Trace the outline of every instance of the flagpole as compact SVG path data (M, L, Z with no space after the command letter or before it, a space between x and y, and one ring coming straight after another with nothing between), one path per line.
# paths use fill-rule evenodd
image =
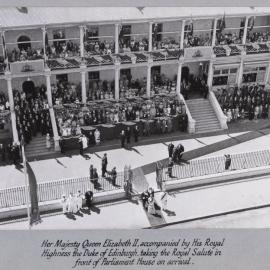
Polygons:
M26 159L25 155L23 139L21 143L22 154L24 170L25 186L25 197L27 209L27 213L28 221L29 230L31 229L30 214L30 206L29 189L29 181L27 172L26 163Z

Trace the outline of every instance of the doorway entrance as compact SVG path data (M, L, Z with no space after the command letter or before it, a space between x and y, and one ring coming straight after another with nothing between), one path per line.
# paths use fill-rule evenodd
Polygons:
M17 41L18 43L18 47L20 51L24 50L27 51L29 47L30 49L31 47L31 39L27 36L23 36L25 35L21 36L20 36Z
M35 89L35 85L33 81L31 80L26 80L28 81L24 81L22 85L22 89L24 93L25 92L27 100L28 99L36 96L35 93L36 95Z

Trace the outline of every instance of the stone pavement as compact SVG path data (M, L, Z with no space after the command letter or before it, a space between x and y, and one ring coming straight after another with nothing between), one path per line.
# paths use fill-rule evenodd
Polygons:
M73 219L61 214L47 216L42 218L42 223L33 226L32 230L55 229L129 229L148 228L154 226L157 228L177 228L183 226L188 227L189 222L194 227L201 224L198 220L205 220L205 218L212 218L212 222L214 222L216 215L220 220L219 216L230 213L241 212L246 209L250 210L253 209L270 207L270 201L269 192L270 184L269 177L260 177L256 179L248 180L214 186L200 188L171 193L168 200L168 211L162 211L162 216L158 217L160 211L156 217L150 217L145 212L140 202L136 200L119 202L97 207L89 212L85 210L78 215L74 215ZM0 229L28 229L27 221L23 221L0 225ZM248 220L249 227L253 227L253 222L247 218L249 212L246 212L244 220ZM158 205L160 205L160 199L161 193L156 193L155 197ZM270 223L266 223L264 227L270 227ZM220 222L218 227L223 228ZM229 227L229 221L226 226Z

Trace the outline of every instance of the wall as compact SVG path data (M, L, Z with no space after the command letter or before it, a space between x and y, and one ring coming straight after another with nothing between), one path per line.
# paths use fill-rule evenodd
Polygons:
M0 92L2 92L6 94L7 95L8 95L7 86L7 81L4 79L0 79Z
M12 51L14 48L17 49L19 49L18 48L17 44L10 44L10 45L7 43L15 43L19 37L23 35L28 36L31 40L32 41L40 41L31 43L31 47L34 49L42 48L43 46L42 40L43 38L42 31L40 27L39 29L23 30L17 31L19 30L11 31L6 31L5 34L5 38L6 44L8 51Z
M168 65L162 65L161 68L161 74L163 74L167 77L172 80L173 79L174 79L176 75L177 77L178 65L176 64L172 64Z
M194 74L196 77L199 73L199 62L194 62L192 63L187 63L183 64L183 67L188 67L189 69L189 74Z

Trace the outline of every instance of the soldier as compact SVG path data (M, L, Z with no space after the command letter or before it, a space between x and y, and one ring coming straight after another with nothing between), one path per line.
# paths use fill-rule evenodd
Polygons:
M107 154L105 153L102 159L102 177L105 177L105 173L107 172L107 166L108 162L107 158Z
M172 158L174 148L174 144L171 142L168 146L169 159L170 158Z
M125 132L123 129L120 134L121 146L123 149L125 146Z
M134 133L134 141L137 142L138 142L139 131L138 126L135 126Z
M169 177L172 177L172 171L174 163L173 162L171 158L169 158L168 169L168 173Z

